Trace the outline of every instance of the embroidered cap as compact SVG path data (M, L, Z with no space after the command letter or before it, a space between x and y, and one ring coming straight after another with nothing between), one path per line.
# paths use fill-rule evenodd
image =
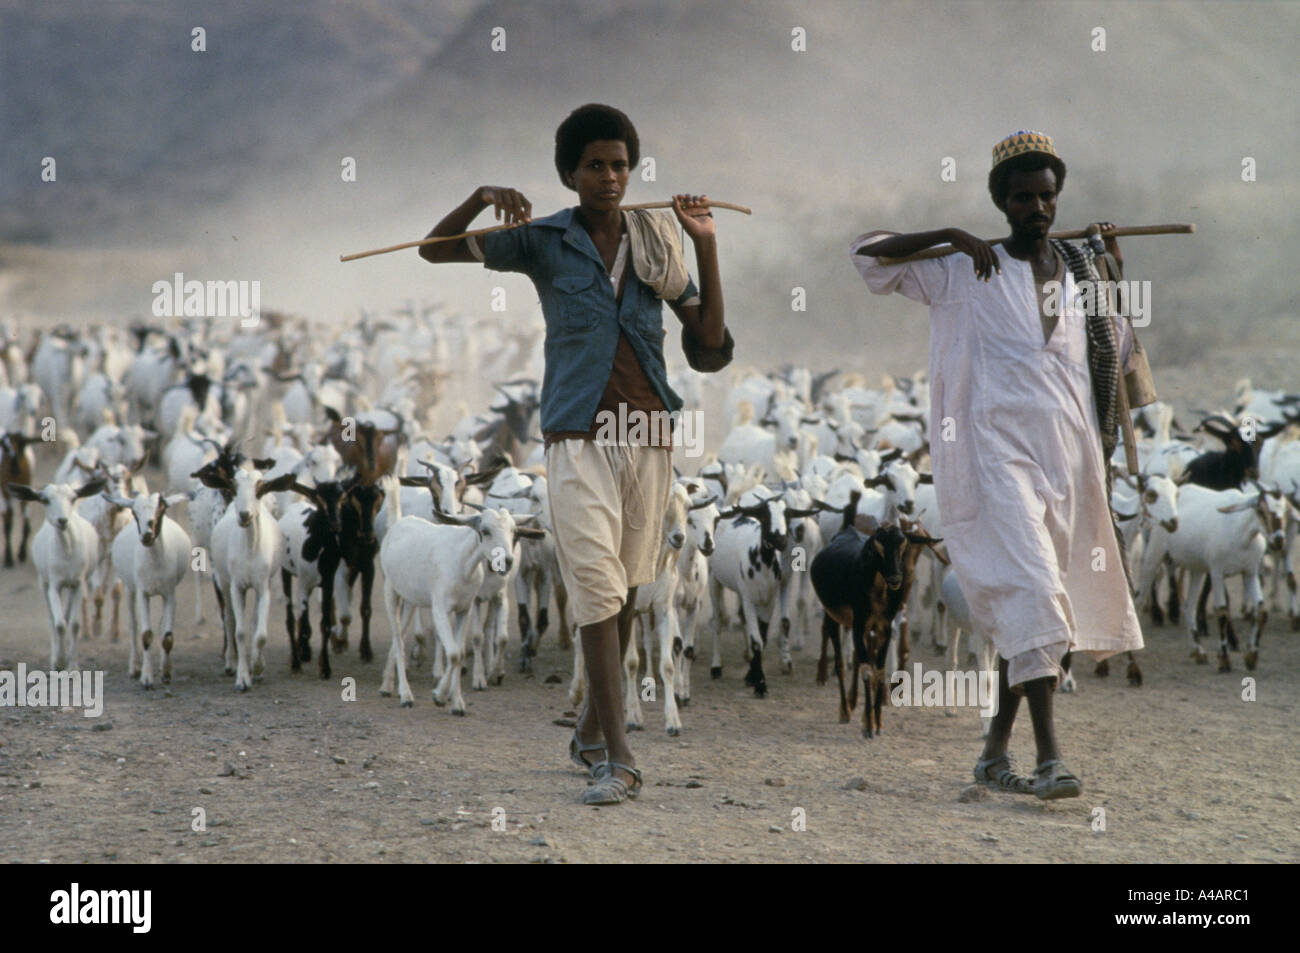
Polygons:
M1029 130L1020 130L1006 137L995 145L992 152L992 168L996 167L1007 160L1018 155L1029 153L1039 153L1058 157L1051 138L1040 132Z

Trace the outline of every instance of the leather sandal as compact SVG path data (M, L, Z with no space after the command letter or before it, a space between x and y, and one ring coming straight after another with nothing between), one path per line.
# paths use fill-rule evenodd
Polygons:
M583 796L583 802L590 805L604 805L620 803L629 798L635 799L639 793L643 784L640 772L635 768L616 762L603 761L597 768L594 781L590 783ZM621 769L632 776L633 782L631 787L614 774L614 769Z
M977 762L974 771L975 780L999 790L1025 794L1035 793L1035 784L1034 780L1015 772L1008 755L1004 754L998 757Z
M1081 795L1082 785L1080 779L1069 771L1061 760L1055 759L1040 764L1036 769L1033 792L1037 798L1045 800L1075 797Z
M591 744L584 744L579 741L575 727L569 746L569 755L572 761L583 769L589 777L595 778L597 768L607 758L605 741ZM598 751L602 752L602 758L595 762L589 762L581 756L589 751Z

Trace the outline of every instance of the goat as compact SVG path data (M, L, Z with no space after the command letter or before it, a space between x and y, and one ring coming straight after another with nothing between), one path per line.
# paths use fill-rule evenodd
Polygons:
M1275 423L1265 427L1250 428L1222 415L1216 414L1205 418L1198 428L1221 440L1225 446L1225 450L1206 452L1189 462L1179 483L1199 485L1212 490L1238 489L1248 479L1259 479L1259 451L1263 441L1285 429L1287 422Z
M372 595L375 576L375 560L381 547L376 534L376 520L383 506L385 491L378 484L365 481L357 473L343 482L346 493L340 509L340 531L339 544L343 562L342 571L336 574L336 599L339 605L338 638L335 642L336 650L346 649L348 642L348 626L350 622L350 599L351 589L359 576L361 580L361 612L362 628L358 657L365 663L374 659L370 637L370 623L372 612ZM322 650L322 678L329 677L328 655Z
M45 601L51 628L50 668L56 670L75 669L77 640L80 628L80 611L86 588L86 577L97 557L98 543L94 529L76 510L78 500L99 492L103 486L103 480L94 480L76 489L67 484L51 484L38 491L25 484L14 482L8 484L7 490L10 495L24 501L45 504L46 519L33 541L32 555L37 571L39 588Z
M279 565L281 546L279 526L261 497L294 486L294 474L285 474L273 481L264 481L258 469L240 469L230 478L204 468L197 472L206 486L233 493L233 499L212 531L212 566L219 595L225 639L226 674L234 674L236 691L245 692L264 669L263 653L267 638L267 623L270 605L270 578ZM251 615L246 609L246 598L249 591L254 593L254 606ZM328 677L328 668L323 666L322 677Z
M322 644L320 659L327 672L328 647L326 643L334 618L335 575L342 560L340 541L342 531L341 508L345 493L344 486L336 481L324 481L310 487L295 483L291 489L308 498L286 508L278 523L284 547L280 568L282 589L286 600L286 623L290 646L292 671L300 671L302 660L311 658L311 630L309 616L309 601L312 590L321 589L321 622ZM297 631L295 631L295 600L293 594L293 580L296 576L299 584L297 603Z
M364 419L361 415L346 421L334 407L324 406L327 424L323 433L318 436L318 441L330 442L343 458L345 465L354 468L363 483L374 483L379 477L394 472L397 447L403 439L401 419L390 412L382 412L396 420L396 424L381 428L374 419Z
M541 531L518 527L507 509L487 509L468 518L437 514L445 523L434 524L417 517L401 517L400 507L379 551L384 575L384 600L393 637L380 691L381 695L392 695L394 674L402 707L410 707L415 702L406 677L404 634L415 608L429 609L436 634L443 647L447 663L433 694L433 702L441 707L450 701L453 716L467 713L460 685L461 664L465 656L466 627L487 570L504 577L513 565L513 551L516 535L535 535Z
M858 501L855 494L842 510L842 527L815 558L811 567L812 583L823 608L823 645L828 640L835 651L835 666L840 688L840 721L845 724L856 701L858 669L866 664L863 733L867 739L880 732L880 719L886 687L885 669L893 618L906 596L904 553L908 543L933 547L943 539L905 531L894 525L879 526L869 536L852 524ZM853 704L846 698L840 631L841 625L850 628L853 641ZM824 681L824 666L819 666L819 681Z
M682 662L677 668L677 683L674 687L677 704L683 708L690 702L690 664L695 658L696 631L699 619L707 612L712 613L708 602L709 580L709 560L715 549L714 531L719 515L714 496L692 479L678 480L688 491L691 501L687 508L686 540L678 556L678 581L675 596L675 608L678 615L677 629L682 642Z
M15 564L11 543L12 525L15 505L20 512L22 532L18 550L18 562L25 562L30 534L30 524L26 509L31 497L11 492L10 488L15 485L30 486L35 468L35 459L31 446L37 440L15 432L8 432L0 435L0 505L3 509L3 525L5 541L4 564L5 568L12 568Z
M1267 548L1279 553L1284 545L1288 513L1296 508L1278 489L1266 489L1257 484L1255 493L1232 490L1217 491L1189 484L1180 489L1178 501L1179 522L1176 532L1170 533L1160 526L1153 527L1144 555L1138 590L1145 591L1166 553L1178 565L1187 569L1191 576L1184 613L1187 619L1193 658L1200 664L1208 660L1198 640L1202 630L1193 610L1204 578L1208 576L1220 632L1220 671L1229 671L1228 641L1235 640L1227 610L1226 577L1239 574L1244 576L1243 597L1253 625L1245 660L1248 669L1254 669L1258 660L1258 642L1267 614L1259 583L1260 564Z
M782 578L783 569L781 555L788 542L784 503L779 499L770 499L728 509L721 513L715 534L716 547L711 566L710 587L714 627L714 647L711 677L720 679L722 672L719 638L722 625L723 588L737 592L740 600L751 658L745 682L753 688L757 697L766 697L767 686L762 667L762 653L767 641L768 626L774 610L779 609L778 619L784 617Z
M171 680L171 655L176 604L176 590L188 569L191 553L189 535L165 513L168 507L189 500L186 494L141 493L130 499L114 495L106 497L109 503L128 509L135 523L121 528L111 544L113 568L125 588L131 631L130 672L148 690L154 685L151 651L154 632L151 622L150 601L156 596L162 599L161 627L162 679L165 684Z

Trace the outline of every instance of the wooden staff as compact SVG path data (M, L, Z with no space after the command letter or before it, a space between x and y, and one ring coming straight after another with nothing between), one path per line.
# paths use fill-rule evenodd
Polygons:
M340 256L340 261L345 262L419 246L467 238L518 227L519 223L514 225L502 225L469 231L461 234L445 236L437 236L348 255ZM673 202L651 202L620 206L620 210L661 209L673 209ZM706 207L725 209L740 212L747 215L752 215L752 210L745 206L718 201L710 201Z
M1162 224L1164 225L1121 226L1108 230L1102 230L1103 237L1117 237L1168 234L1191 234L1195 232L1195 224ZM884 265L891 265L948 256L959 250L952 245L940 245L903 257L880 257L879 262ZM1076 239L1086 237L1088 233L1086 229L1050 233L1048 237L1054 239ZM1006 242L1006 237L987 241L991 245L996 245Z

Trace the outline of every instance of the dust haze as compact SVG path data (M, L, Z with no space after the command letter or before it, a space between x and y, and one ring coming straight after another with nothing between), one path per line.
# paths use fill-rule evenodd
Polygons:
M689 190L753 207L754 217L718 213L727 320L738 338L738 361L762 366L792 360L877 374L923 367L928 344L924 311L908 301L871 297L848 261L847 241L872 227L912 230L953 224L989 238L1005 233L984 187L992 143L1011 131L1031 127L1051 134L1069 167L1056 227L1109 219L1124 224L1196 222L1197 235L1130 239L1123 245L1129 277L1153 281L1153 320L1144 337L1157 370L1186 367L1223 392L1254 349L1276 355L1300 345L1290 261L1297 247L1297 78L1292 47L1300 14L1291 3L923 3L417 2L333 4L321 1L282 6L246 3L0 4L0 114L12 134L0 148L0 313L50 321L129 320L150 315L152 282L173 276L261 280L263 305L345 325L370 312L436 302L461 315L485 312L493 285L506 287L511 310L530 315L537 299L526 278L489 274L477 266L431 269L409 251L341 265L338 255L418 238L480 184L521 188L541 215L573 202L551 165L554 128L573 107L592 100L619 106L635 121L657 180L632 179L627 201L651 201ZM58 160L57 182L40 181L44 156ZM191 52L191 29L205 29L207 52ZM806 289L807 312L791 311L793 288ZM944 157L956 160L956 182L939 178ZM1242 181L1243 158L1254 158L1257 181ZM341 177L344 157L356 159L356 182ZM796 27L805 31L806 51L791 49ZM506 50L491 49L496 27L505 30Z

